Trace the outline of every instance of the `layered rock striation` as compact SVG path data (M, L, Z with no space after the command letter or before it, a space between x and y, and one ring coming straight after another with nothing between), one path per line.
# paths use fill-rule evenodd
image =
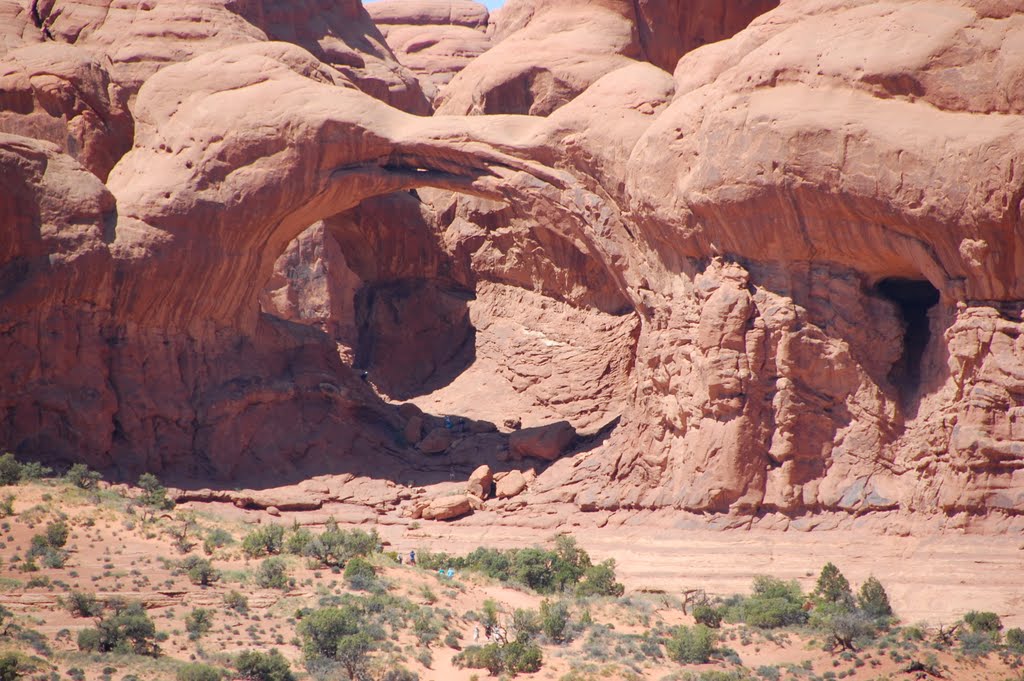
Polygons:
M586 511L662 509L733 516L900 513L1004 517L1017 528L1024 504L1024 101L1024 14L1012 3L933 0L897 5L866 0L708 3L510 3L488 28L492 46L438 90L439 115L425 117L424 89L395 59L362 9L342 3L146 3L128 18L121 5L22 3L0 2L4 26L0 136L0 365L4 374L0 444L24 454L86 462L125 475L144 469L207 480L349 472L419 480L522 457L546 466L525 492L516 475L503 476L524 504L567 503ZM422 6L407 16L379 9L389 27L443 24ZM429 516L465 513L463 496ZM169 28L192 16L189 32ZM463 17L448 3L451 26Z

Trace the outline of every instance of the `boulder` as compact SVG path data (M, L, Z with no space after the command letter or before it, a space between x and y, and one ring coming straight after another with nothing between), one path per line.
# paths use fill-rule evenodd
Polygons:
M575 429L567 420L554 423L515 431L509 437L509 445L512 455L517 458L532 457L553 461L563 454L577 435Z
M415 444L419 442L423 436L423 431L424 425L422 416L412 416L406 423L404 430L404 435L407 442L411 444Z
M483 500L488 498L491 492L493 481L492 471L489 466L485 464L480 466L472 472L468 480L466 490L468 494L473 495Z
M425 520L446 520L456 518L469 513L473 510L473 505L469 495L465 494L456 494L433 499L418 515Z
M504 499L516 496L526 489L527 485L527 481L524 475L519 470L515 470L509 472L496 482L495 491L496 498L500 499Z

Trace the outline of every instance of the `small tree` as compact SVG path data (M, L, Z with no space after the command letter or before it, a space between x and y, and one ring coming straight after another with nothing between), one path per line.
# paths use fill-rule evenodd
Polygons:
M539 612L541 628L546 637L552 641L559 642L565 641L569 622L569 607L563 602L552 602L546 599L541 602Z
M242 540L242 552L249 557L257 557L265 555L273 555L281 553L284 535L284 528L279 525L268 525L256 529L251 532Z
M150 473L144 473L139 477L137 485L143 491L139 498L139 502L146 506L156 510L168 510L174 507L174 502L167 497L167 491L156 476Z
M238 672L239 677L248 681L295 681L295 678L286 659L275 649L271 649L268 653L253 651L246 651L238 655L235 660L234 665Z
M193 556L183 561L182 566L184 568L189 579L194 584L204 586L208 586L218 581L221 577L221 572L215 568L210 560Z
M820 574L815 587L811 594L811 598L817 605L824 604L834 604L844 609L849 610L853 609L854 601L849 582L832 562L827 562Z
M67 598L66 605L70 613L75 617L95 617L100 615L102 611L102 606L94 595L85 593L80 591L72 591Z
M88 490L95 490L102 476L97 472L89 469L87 465L80 463L76 463L69 469L64 478L67 482L81 489Z
M110 602L114 612L102 618L95 629L86 629L79 632L78 643L80 649L89 651L106 652L131 653L143 655L157 655L159 650L155 643L156 637L156 627L139 602L125 604Z
M609 559L597 565L590 566L584 571L581 583L577 586L575 591L577 596L592 596L590 595L621 597L624 592L624 585L616 581L615 568L615 559Z
M255 576L255 580L258 586L265 588L273 588L285 590L289 588L290 582L288 575L287 565L282 558L274 556L265 559L257 569Z
M350 680L354 681L361 676L367 662L370 650L372 650L372 640L364 631L341 636L337 642L335 657L347 672Z
M358 633L361 611L354 606L350 605L341 608L329 607L315 610L304 617L297 629L306 658L320 658L337 659L337 652L340 638Z
M1006 646L1013 652L1020 654L1024 654L1024 631L1020 628L1012 628L1006 631L1005 642Z
M17 485L22 479L22 467L11 452L7 452L0 456L0 485Z
M185 617L186 628L192 640L197 640L211 630L213 625L213 611L209 609L199 608L195 608Z
M496 602L492 599L485 599L482 605L481 621L485 627L490 628L496 627L498 623L498 607Z
M362 590L370 590L377 584L376 573L372 565L365 559L357 556L349 560L344 571L344 578L353 589Z
M666 643L666 650L670 659L683 664L699 664L708 662L714 650L716 636L712 630L705 626L699 624L692 627L681 626L676 628L672 636Z
M887 593L879 580L871 575L862 585L857 597L857 606L870 617L876 620L884 620L893 616L893 611L891 607Z
M5 518L14 514L14 508L15 494L5 494L0 500L0 518Z
M978 633L995 634L998 638L998 633L1003 627L1001 620L996 613L988 611L970 611L963 616L964 623L968 625L974 633Z

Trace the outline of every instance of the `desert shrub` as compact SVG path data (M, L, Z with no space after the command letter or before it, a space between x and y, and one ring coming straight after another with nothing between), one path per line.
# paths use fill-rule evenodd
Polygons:
M1006 631L1005 640L1006 646L1012 651L1018 653L1024 653L1024 630L1017 628L1012 628Z
M246 651L240 654L235 658L234 665L238 673L239 678L248 681L295 681L295 678L286 659L275 649L271 649L268 653L253 651Z
M354 557L371 555L380 545L380 538L376 531L367 532L357 529L347 531L340 529L334 521L330 520L326 525L324 531L314 537L303 549L303 555L313 559L322 565L329 567L341 567Z
M14 485L19 483L22 479L22 465L17 461L12 453L8 452L0 456L0 485Z
M871 575L862 585L857 596L857 607L875 620L884 620L893 616L893 611L887 593L879 580Z
M742 600L739 606L742 620L749 625L761 628L774 628L804 623L807 619L807 613L803 610L804 598L798 583L794 581L788 582L766 576L759 576L754 578L753 595Z
M539 614L533 610L525 609L517 609L513 612L512 621L512 626L516 639L530 640L540 633L541 629L541 624Z
M256 557L279 554L283 546L284 530L283 526L271 524L257 528L245 536L242 542L242 552L249 557Z
M381 677L381 681L419 681L419 675L404 667L399 665L385 672Z
M145 473L140 476L136 485L143 491L138 499L139 503L156 510L168 510L174 507L174 502L167 497L167 491L156 476L150 473Z
M540 603L539 615L541 630L548 639L555 642L566 641L569 622L569 609L567 604L561 601L552 602L546 599Z
M225 607L240 613L244 613L248 612L248 598L234 589L224 596L224 603Z
M998 638L998 633L1003 627L1001 620L996 613L988 611L970 611L964 615L963 619L964 623L970 627L973 632L980 633L995 634Z
M301 641L304 654L309 658L321 658L336 659L339 642L342 637L353 635L359 632L359 625L363 615L361 609L351 604L340 608L336 607L320 608L305 615L297 628L297 632Z
M363 632L357 632L352 634L344 635L338 639L335 658L348 674L349 678L353 681L361 677L369 658L369 654L373 647L373 642L369 635Z
M94 595L75 590L71 592L67 597L65 603L68 610L75 617L92 617L99 616L102 611L102 605Z
M19 655L12 653L7 653L0 656L0 681L16 681L22 678L25 667Z
M826 638L826 646L830 649L840 648L844 650L855 651L858 640L868 638L876 632L875 620L862 610L845 610L835 604L828 604L816 608L811 620L812 626L823 632Z
M91 470L87 465L80 463L75 463L67 472L64 477L65 481L81 489L88 490L92 490L96 488L102 476L96 471Z
M213 625L213 610L202 608L194 608L186 617L185 622L185 626L192 640L196 640L200 638L211 630Z
M43 533L34 535L30 541L30 547L26 555L29 560L40 558L46 567L55 568L62 568L69 554L61 548L66 544L69 534L69 529L66 522L59 520L47 524Z
M157 636L156 627L139 602L125 604L113 604L114 611L101 618L95 629L84 629L78 635L78 645L81 650L103 652L131 653L145 655L157 655L159 651L155 643Z
M696 622L715 629L719 628L723 617L722 613L719 609L707 604L698 604L693 607L692 613Z
M487 669L491 675L506 674L514 676L520 673L534 673L541 668L543 660L541 648L531 642L514 641L504 645L493 643L482 646L470 646L453 657L453 663L460 668Z
M599 564L588 567L584 572L581 583L576 586L575 592L577 596L606 596L621 597L624 592L624 585L616 581L614 559L609 559Z
M704 663L708 662L713 652L716 639L714 632L709 628L700 624L690 627L682 626L675 628L672 635L665 643L667 653L669 658L680 663Z
M225 670L215 666L199 663L191 663L183 666L178 669L176 676L177 681L221 681L225 675Z
M993 651L995 642L992 635L988 632L978 631L961 631L959 635L960 651L965 655L972 657L982 657L986 656Z
M0 518L4 518L14 514L14 508L15 494L5 494L0 500Z
M284 547L285 552L295 555L306 555L307 549L316 537L309 529L301 527L295 527L285 540Z
M233 543L234 539L231 533L221 528L214 528L208 531L203 541L203 550L208 555L212 555L215 549L223 547Z
M257 585L264 588L287 589L290 584L288 574L287 565L283 559L275 556L264 559L257 569L254 578Z
M350 559L347 563L344 572L344 578L353 589L368 591L372 589L378 584L375 570L371 564L362 557L357 556Z
M182 561L182 567L185 571L189 579L193 584L207 586L219 581L222 575L220 571L215 568L210 560L195 556L191 556Z

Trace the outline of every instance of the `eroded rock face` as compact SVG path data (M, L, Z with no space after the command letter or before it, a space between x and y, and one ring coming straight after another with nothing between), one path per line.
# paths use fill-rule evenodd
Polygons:
M485 6L472 0L379 0L366 6L367 11L402 64L416 74L428 98L432 100L437 96L438 90L475 58L488 50L492 44L487 34L489 14Z
M656 3L564 2L509 6L490 33L498 45L471 62L444 88L442 111L461 114L512 111L543 116L414 116L386 104L402 87L371 88L374 47L307 40L340 33L331 13L360 22L353 7L269 9L261 3L187 5L223 31L199 22L200 39L163 37L168 57L149 61L114 54L97 4L43 12L47 31L87 53L60 63L101 64L115 84L134 91L134 143L101 183L95 158L20 135L0 135L0 269L1 445L22 453L77 460L125 474L145 469L205 479L342 473L448 475L517 456L542 458L547 466L525 491L512 472L498 480L498 497L517 494L516 505L575 502L582 511L663 508L737 515L882 512L1019 514L1024 506L1024 233L1024 130L1018 86L1024 78L1024 15L1011 4L932 0L911 4L794 2L691 9L700 17L678 15ZM60 91L50 112L42 89L26 90L4 114L32 133L42 106L58 130L73 129L75 102L105 91L111 112L117 101L101 77ZM32 18L0 2L4 44L41 41ZM459 517L479 502L464 494L436 503L431 517ZM96 147L115 137L98 112L81 134ZM417 400L419 407L390 405L380 394ZM484 426L508 422L526 426L510 435Z

